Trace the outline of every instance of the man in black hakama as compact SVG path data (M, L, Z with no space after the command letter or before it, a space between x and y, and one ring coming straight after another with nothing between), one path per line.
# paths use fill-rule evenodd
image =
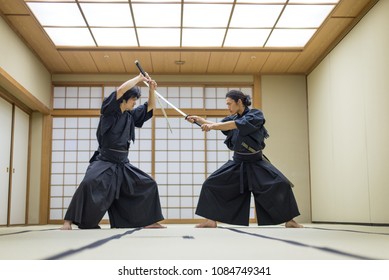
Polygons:
M144 227L157 228L164 227L157 222L164 219L161 210L157 184L149 175L132 165L128 159L128 152L131 141L135 141L135 127L141 128L144 123L152 117L155 104L154 92L156 85L155 81L140 75L123 84L102 102L100 121L96 135L99 144L99 148L92 157L84 178L73 196L64 218L64 224L62 229L72 229L71 225L75 224L81 229L90 229L99 228L99 223L108 210L111 228L127 228ZM140 89L135 85L143 81L149 82L149 97L147 102L134 108L136 101L140 96Z
M196 227L217 227L216 221L237 225L249 225L249 217L251 193L254 197L258 225L272 225L284 223L286 227L303 227L292 219L300 214L292 189L293 184L261 154L265 146L264 140L269 136L264 126L265 121L262 111L248 108L251 104L250 97L237 90L230 90L226 96L226 103L231 114L218 123L212 122L197 116L190 116L186 118L191 122L199 122L203 131L220 130L227 136L225 142L228 148L234 151L233 159L227 162L207 178L202 187L196 211L198 215L208 219Z

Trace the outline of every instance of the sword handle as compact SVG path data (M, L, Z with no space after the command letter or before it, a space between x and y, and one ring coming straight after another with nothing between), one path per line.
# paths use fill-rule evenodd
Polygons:
M146 73L141 66L139 61L137 60L135 60L135 64L141 73L142 75L146 77ZM193 123L197 125L200 127L201 127L201 124L200 124L196 122ZM185 121L186 120L189 115L186 115L185 117Z
M195 124L199 126L200 128L201 126L202 125L197 122L192 122ZM185 118L186 121L189 116L188 114Z
M141 66L138 60L135 60L135 64L143 76L146 77L146 73Z

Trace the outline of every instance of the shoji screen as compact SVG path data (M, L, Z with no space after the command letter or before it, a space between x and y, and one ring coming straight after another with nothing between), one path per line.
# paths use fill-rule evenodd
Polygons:
M136 129L136 139L130 148L129 156L130 162L152 176L158 184L162 208L165 219L175 222L190 222L194 219L202 218L195 215L195 211L202 184L206 177L231 158L232 154L223 143L225 138L221 132L212 131L204 134L198 126L189 123L181 117L168 117L172 132L168 127L167 122L161 113L156 113L153 120L147 121L141 129ZM116 88L112 86L90 87L64 87L54 87L54 112L52 146L50 220L55 221L62 220L74 192L84 175L90 158L97 146L95 134L98 123L99 116L85 116L92 110L99 109L103 98L109 95ZM195 86L168 86L158 87L158 91L172 103L183 110L199 111L205 118L208 111L212 111L212 116L208 116L210 120L218 121L228 114L225 103L225 94L230 88ZM148 99L148 89L143 86L141 99L136 104L143 104ZM246 94L252 94L252 88L241 88ZM170 108L161 101L161 106L157 101L157 110L162 106L166 109ZM61 110L61 116L54 116L57 109ZM252 210L251 218L255 218Z
M88 166L89 160L94 151L98 147L95 135L98 121L98 117L55 117L53 121L52 148L51 181L50 220L62 219L72 196L78 185L82 179Z
M156 118L155 139L155 178L159 185L162 206L164 211L164 216L169 219L191 219L195 218L194 212L201 187L201 185L205 178L205 159L204 152L205 148L204 137L204 133L198 128L189 123L182 118L168 118L173 132L167 129L164 119Z

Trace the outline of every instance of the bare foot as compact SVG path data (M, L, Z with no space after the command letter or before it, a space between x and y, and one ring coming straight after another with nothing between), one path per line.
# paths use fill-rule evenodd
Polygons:
M64 230L72 230L72 225L71 227L72 222L67 220L65 220L63 226L59 229Z
M216 228L217 226L217 222L212 220L208 220L208 218L206 221L197 225L196 224L196 228Z
M299 224L295 221L293 219L285 223L285 227L288 228L303 228L303 226Z
M158 223L156 223L149 225L144 227L144 228L149 229L162 228L166 228L166 226L164 226Z

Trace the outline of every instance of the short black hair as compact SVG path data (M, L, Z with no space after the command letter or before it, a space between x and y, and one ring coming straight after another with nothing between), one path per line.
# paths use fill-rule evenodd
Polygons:
M141 95L141 91L140 87L136 86L135 86L128 90L127 90L119 100L119 102L122 102L124 100L127 102L130 98L135 97L137 98L135 99L139 99Z

